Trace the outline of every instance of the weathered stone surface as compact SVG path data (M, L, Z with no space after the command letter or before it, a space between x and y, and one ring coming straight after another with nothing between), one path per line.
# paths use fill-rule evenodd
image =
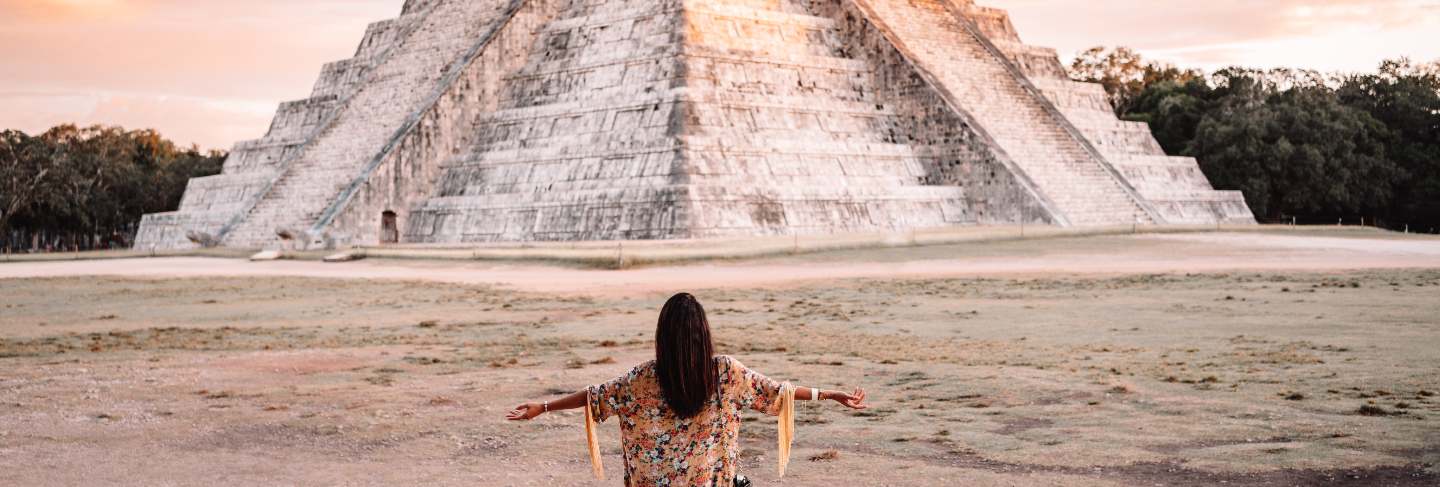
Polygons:
M237 145L221 176L192 180L180 212L146 216L138 246L185 247L187 234L205 234L230 247L278 247L278 227L306 235L307 245L371 244L391 240L444 243L539 240L640 239L886 230L933 226L1030 222L1079 225L1253 221L1239 194L1213 191L1192 159L1165 157L1144 125L1115 120L1097 86L1069 81L1053 50L1024 45L1004 12L957 0L410 0L400 18L372 25L355 58L326 65L310 99L282 104L266 138Z
M207 233L196 231L189 231L186 236L189 241L203 248L211 248L219 246L220 242L214 236Z
M281 250L265 250L249 256L249 260L253 262L272 261L279 260L285 257Z

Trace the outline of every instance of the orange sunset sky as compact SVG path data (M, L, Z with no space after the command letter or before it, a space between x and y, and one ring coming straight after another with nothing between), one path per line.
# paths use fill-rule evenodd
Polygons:
M305 97L324 62L350 56L367 23L395 16L404 0L0 0L0 126L34 133L61 122L117 124L132 128L152 127L178 142L227 149L234 141L262 136L278 102ZM1405 56L1422 61L1440 60L1440 0L980 0L981 4L1009 9L1022 36L1028 43L1056 47L1064 58L1093 45L1125 45L1181 66L1211 69L1228 65L1263 67L1288 66L1333 71L1372 70L1381 59Z

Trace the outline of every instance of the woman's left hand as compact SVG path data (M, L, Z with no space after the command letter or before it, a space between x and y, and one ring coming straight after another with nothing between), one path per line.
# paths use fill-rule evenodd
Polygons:
M527 421L539 416L545 411L543 405L535 403L525 403L515 408L507 414L507 419L511 421Z

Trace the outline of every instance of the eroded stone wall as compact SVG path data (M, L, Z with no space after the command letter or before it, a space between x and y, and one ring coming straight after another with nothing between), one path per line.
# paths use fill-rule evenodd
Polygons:
M1160 216L1164 222L1173 224L1254 223L1253 215L1239 191L1215 191L1193 158L1167 157L1145 123L1121 121L1115 116L1102 87L1097 84L1072 81L1053 49L1024 45L1004 10L975 6L970 0L947 0L953 2L1029 79L1091 143Z
M994 150L994 144L974 128L973 123L951 107L905 56L851 2L811 1L806 7L818 15L836 19L844 55L864 61L870 68L866 72L870 85L878 88L878 97L894 108L893 126L884 128L890 141L907 143L913 146L925 172L921 182L927 185L953 186L965 188L964 216L958 221L965 224L1054 223L1049 204L1019 172Z
M1148 221L1174 223L1253 220L1238 193L1214 191L1191 159L1165 157L1144 124L1118 121L1096 85L1069 81L1053 50L1024 44L1004 11L955 0L407 0L399 18L371 25L352 59L326 64L310 98L281 104L266 137L237 144L221 175L192 181L179 212L145 217L140 246L179 247L195 232L241 247L277 246L277 230L294 230L309 242L337 245L379 243L382 213L398 216L403 242L446 243L542 240L646 239L889 230L935 226L1028 222L1088 225Z
M1163 217L1166 222L1173 224L1254 223L1254 218L1240 191L1215 191L1194 158L1167 156L1145 123L1122 121L1115 116L1103 88L1098 84L1073 81L1066 79L1036 77L1033 81L1044 93Z
M329 232L331 239L346 243L376 243L381 240L382 216L388 212L395 214L401 229L412 219L410 210L432 194L446 163L473 145L491 114L497 110L508 78L522 67L542 28L561 10L572 4L571 0L531 0L512 2L513 12L506 12L507 20L494 25L494 30L478 41L474 52L460 63L466 66L445 83L445 88L416 121L415 127L398 136L393 148L376 165L353 180L351 188L332 204L313 227L316 232Z
M436 1L408 33L399 37L386 61L373 67L359 86L294 157L287 161L274 182L230 225L222 229L224 245L239 247L263 247L279 245L279 230L288 230L292 235L307 234L306 245L344 235L327 235L313 228L359 178L362 185L378 160L382 159L416 127L414 123L433 107L436 94L445 92L455 71L464 68L460 63L500 25L507 22L517 0Z
M420 25L434 0L407 2L401 17L369 25L354 58L327 64L323 69L310 98L281 104L266 135L259 139L239 142L233 147L220 175L192 180L188 186L180 208L175 212L145 216L136 239L136 248L174 249L196 246L186 236L192 234L207 234L217 238L222 229L243 215L249 207L277 178L283 165L297 156L304 144L313 139L317 131L358 88L373 67L387 61L394 46Z
M436 195L417 211L407 227L407 242L668 238L887 230L944 225L1049 221L1048 214L982 146L971 131L935 109L934 94L877 46L857 49L836 21L797 1L691 1L679 2L608 2L601 15L591 6L564 13L543 30L526 67L506 81L513 87L485 128L472 154L446 170ZM907 87L891 83L906 76Z
M677 172L679 161L680 94L684 91L684 72L678 58L681 54L681 1L636 1L576 2L560 10L549 23L540 28L520 70L505 77L497 110L486 119L470 152L447 163L434 195L417 208L405 225L406 242L466 242L622 238L667 238L683 236L683 190L672 185L686 176Z

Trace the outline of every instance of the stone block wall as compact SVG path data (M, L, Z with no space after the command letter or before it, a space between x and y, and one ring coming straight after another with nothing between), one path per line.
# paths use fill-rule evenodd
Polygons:
M310 231L352 184L372 169L377 160L386 156L415 126L415 121L430 109L437 93L443 93L458 65L495 26L506 21L514 1L508 0L438 2L424 12L407 34L399 36L383 62L376 64L351 96L320 127L294 158L287 161L277 177L233 224L222 231L225 245L240 247L278 246L277 229L318 233Z
M949 0L954 2L994 43L1065 116L1144 199L1156 210L1163 221L1170 224L1254 223L1254 216L1238 191L1215 191L1193 158L1167 157L1145 123L1121 121L1115 115L1102 86L1097 84L1072 81L1053 49L1024 45L1003 11L976 6L968 0Z
M947 0L853 0L861 15L878 29L918 69L926 73L928 84L941 93L951 109L965 113L976 129L992 142L993 150L1003 153L1050 203L1053 218L1062 224L1085 225L1127 224L1137 221L1152 222L1159 218L1112 169L1047 101L1030 86L1027 77Z
M492 31L483 33L451 79L446 80L411 128L398 135L391 148L367 171L358 176L312 227L315 232L329 232L331 240L343 243L377 243L381 238L383 215L390 213L396 215L398 228L404 228L412 219L410 210L432 194L446 163L471 147L482 132L485 123L498 108L507 77L524 65L527 55L543 27L558 11L571 3L565 0L511 1L500 21L492 24Z
M278 177L284 165L295 157L329 117L353 94L371 68L385 61L391 48L417 26L435 0L409 0L400 18L375 23L369 26L354 58L325 65L310 98L281 104L267 134L259 139L239 142L233 147L220 175L191 180L179 211L144 217L136 239L136 248L176 249L194 247L187 234L202 233L218 237L225 227L244 215L246 211Z
M1044 195L1037 192L1034 185L985 134L976 129L976 121L967 113L955 109L919 70L852 2L811 1L808 7L817 14L836 19L846 55L863 60L871 69L866 71L870 84L878 88L880 97L896 110L895 124L884 131L892 141L909 143L914 146L924 173L921 182L927 185L954 186L965 188L965 204L953 211L965 214L956 223L987 225L1020 223L1055 223L1053 205Z
M517 240L572 240L697 237L888 230L946 225L1015 222L1027 211L1009 211L1010 203L1031 198L986 153L967 148L963 126L948 127L921 110L935 102L909 89L886 85L879 55L858 58L833 19L814 15L799 1L688 1L684 2L608 2L602 12L578 6L557 16L543 31L530 54L531 63L506 80L510 90L484 128L471 154L446 170L435 195L415 211L407 226L406 241L451 243ZM1048 222L1046 212L1033 205L1029 219ZM1001 194L1007 203L992 202L990 194ZM985 174L970 183L963 173Z
M1098 84L1051 78L1034 78L1034 83L1120 172L1137 191L1159 211L1165 222L1173 224L1254 223L1254 218L1240 191L1215 191L1194 158L1167 156L1145 123L1122 121L1115 116L1104 89Z
M678 176L679 142L674 136L682 110L677 99L683 88L683 70L679 62L682 2L631 1L575 2L558 9L527 49L524 66L503 78L497 109L486 118L470 150L446 165L434 193L415 209L405 226L406 242L467 242L619 238L665 238L677 236L675 203L683 191L668 186Z
M186 247L186 233L203 232L235 247L274 247L281 228L327 245L378 244L383 214L397 217L403 242L444 243L543 240L647 239L890 230L919 227L1027 222L1073 225L1245 221L1251 217L1238 194L1213 191L1192 160L1165 157L1144 125L1116 120L1098 86L1069 81L1053 50L1024 44L1004 11L952 0L407 0L399 18L370 25L353 58L326 64L309 98L281 104L266 137L237 144L221 175L192 181L179 212L145 217L139 246Z

